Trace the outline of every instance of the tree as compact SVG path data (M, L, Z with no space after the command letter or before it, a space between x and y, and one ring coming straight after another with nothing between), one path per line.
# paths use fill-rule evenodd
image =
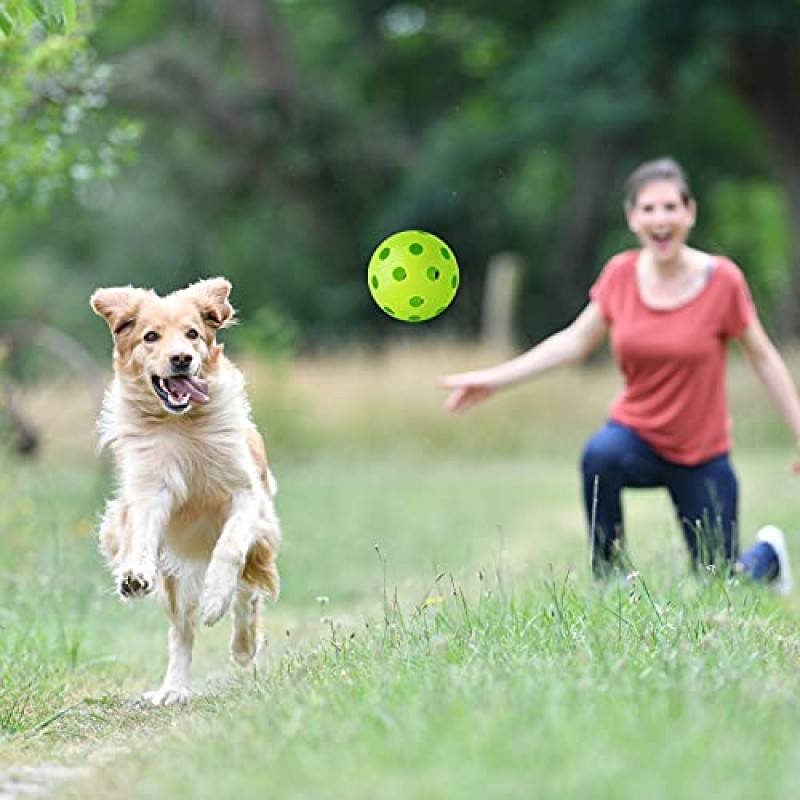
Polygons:
M442 236L457 252L465 281L438 330L473 331L478 324L484 265L496 250L518 250L527 260L520 334L536 338L564 322L586 299L586 289L608 253L632 243L621 221L622 179L641 160L670 152L685 162L703 204L697 239L736 255L739 247L752 282L765 246L733 219L744 207L764 216L779 208L760 116L733 80L737 29L744 38L757 10L722 0L505 0L500 4L477 0L236 0L179 0L111 5L85 42L97 66L114 65L107 106L64 143L96 151L95 123L133 116L144 125L135 168L100 192L85 191L56 205L44 240L35 229L25 244L25 255L84 283L135 281L165 290L220 271L232 278L248 331L300 330L305 343L364 335L416 334L377 313L366 290L365 267L374 244L396 230L422 226ZM780 268L770 265L769 288L777 287ZM18 142L46 140L32 129ZM788 15L787 0L765 4ZM782 248L771 248L770 258L782 261ZM740 190L753 200L738 204Z
M797 45L800 34L800 4L794 0L773 0L766 4L741 5L730 2L717 4L714 27L724 37L729 49L727 67L733 85L746 103L753 109L767 133L770 159L776 179L784 188L789 207L791 228L793 232L789 291L785 293L781 314L784 334L800 335L800 152L797 147L797 137L800 126L800 52Z
M136 125L122 121L98 128L93 123L107 103L111 74L108 65L99 63L86 37L91 25L88 6L77 7L75 0L41 0L22 2L13 0L0 5L0 102L0 199L18 206L28 204L39 210L48 207L59 194L70 189L79 190L94 181L113 176L121 158L127 155L137 133Z

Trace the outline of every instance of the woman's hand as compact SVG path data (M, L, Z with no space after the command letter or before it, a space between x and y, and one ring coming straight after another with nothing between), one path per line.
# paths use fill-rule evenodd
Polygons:
M445 401L444 406L449 413L465 410L486 400L494 393L494 389L483 379L473 373L463 373L465 374L446 376L439 381L439 385L443 388L452 390Z

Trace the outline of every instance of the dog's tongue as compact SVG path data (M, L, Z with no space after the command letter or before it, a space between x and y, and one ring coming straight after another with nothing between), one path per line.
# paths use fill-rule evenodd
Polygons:
M183 376L179 377L172 377L165 379L165 383L170 394L188 394L193 401L199 404L204 404L209 402L209 397L207 392L208 386L207 382L199 378L192 376Z

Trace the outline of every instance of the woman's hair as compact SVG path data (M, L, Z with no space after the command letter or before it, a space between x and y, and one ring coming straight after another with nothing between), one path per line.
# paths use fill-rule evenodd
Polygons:
M684 205L693 200L693 195L682 167L673 158L665 157L659 159L643 163L630 175L625 184L625 209L629 210L635 205L639 191L648 183L665 180L674 182L678 186Z

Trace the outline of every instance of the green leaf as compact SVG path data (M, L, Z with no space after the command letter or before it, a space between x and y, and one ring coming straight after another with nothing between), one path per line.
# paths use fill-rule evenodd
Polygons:
M76 4L75 0L62 0L62 11L66 32L74 31L77 21L77 17Z
M65 25L64 13L61 0L28 0L28 4L35 17L45 28L50 33L64 33Z
M65 32L66 27L66 23L64 7L62 0L43 0L43 4L45 11L46 24L52 32L61 33Z
M0 30L4 36L10 36L14 29L14 22L7 13L4 7L0 6Z

